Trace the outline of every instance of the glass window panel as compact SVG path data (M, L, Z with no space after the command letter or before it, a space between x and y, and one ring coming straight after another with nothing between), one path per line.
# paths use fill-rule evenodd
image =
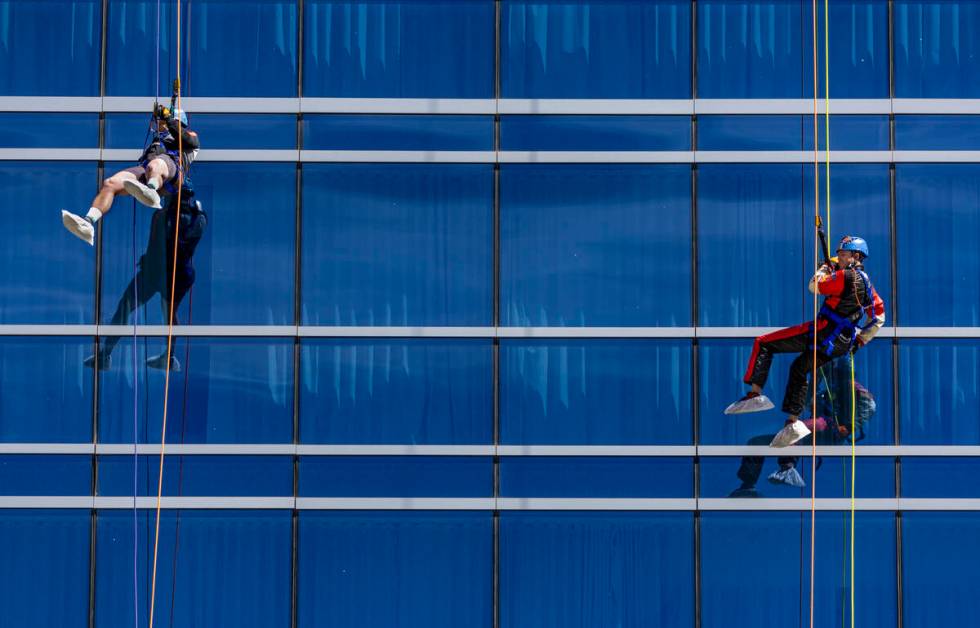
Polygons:
M493 526L490 512L304 512L299 515L299 544L298 625L302 628L326 626L357 626L361 628L388 628L399 625L438 628L474 627L489 628L492 622Z
M577 115L501 115L500 132L501 150L524 151L566 151L589 150L648 151L674 150L683 151L690 150L691 140L691 116L669 115L605 115L601 116Z
M809 620L809 594L805 584L809 579L810 512L704 512L701 517L701 545L702 625L706 628L737 628L798 623L806 625ZM855 538L856 625L896 625L897 590L894 513L858 512ZM816 536L815 625L836 626L850 617L849 596L850 513L844 512L817 512ZM765 583L764 592L760 592L760 583Z
M802 150L802 135L801 116L775 115L704 115L697 118L697 132L698 150Z
M910 628L924 628L934 626L970 625L980 611L980 602L972 575L980 558L980 535L975 534L980 524L980 512L907 512L902 512L902 554L903 626Z
M164 461L163 495L172 496L293 496L293 458L289 456L203 455L190 455L170 454L169 449ZM109 496L133 496L135 482L136 494L153 496L157 494L159 478L159 455L139 456L134 470L133 455L101 455L98 461L98 494Z
M298 75L297 65L298 3L294 0L195 0L181 10L181 64L182 96L231 97L293 97L297 95ZM169 97L176 70L176 4L165 4L158 17L158 3L154 0L109 0L106 40L106 96L143 96L157 94ZM238 55L231 62L229 52L242 48L243 42L247 42L248 54ZM160 85L153 86L158 76Z
M976 35L980 30L980 5L972 0L896 0L894 4L894 34L895 96L906 98L980 98L980 42Z
M903 339L899 344L900 437L903 445L980 445L980 424L966 418L980 415L980 340Z
M703 326L788 326L812 316L812 301L805 285L810 276L803 271L811 266L812 232L804 227L802 204L803 167L797 164L705 164L698 167L698 220L699 324ZM764 285L765 297L760 299L760 288ZM753 272L746 272L743 267L750 264Z
M0 148L97 148L99 144L99 120L97 114L53 113L6 113L0 113ZM0 3L0 15L4 4Z
M501 340L500 345L500 442L506 444L574 445L641 445L654 444L679 445L692 443L691 374L691 343L687 340Z
M0 553L3 557L3 567L0 571L0 606L3 610L3 623L12 626L30 626L34 628L87 628L89 618L89 583L91 532L91 515L89 510L22 510L4 509L0 514ZM132 590L132 573L130 569L130 586Z
M301 342L300 440L304 443L377 444L489 444L493 441L492 354L490 340L410 339L321 340L305 339Z
M504 628L532 625L543 628L590 628L596 626L694 626L694 527L691 513L649 512L638 513L578 512L502 512L500 518L500 625Z
M189 111L188 116L189 127L198 134L204 151L211 149L296 149L297 117L292 114L208 114ZM134 149L134 160L138 158L140 148L146 145L150 139L148 134L150 119L149 114L137 113L106 113L106 148Z
M0 250L0 265L4 270L0 284L0 324L91 324L94 320L95 259L92 248L78 240L60 225L59 210L63 208L84 215L91 200L97 191L98 171L94 162L50 161L16 162L0 162L0 200L6 208L18 209L14 234Z
M980 150L980 115L904 115L896 117L895 129L896 149L901 150Z
M303 118L303 148L322 150L405 150L490 151L494 149L493 117L487 116L465 115L328 115L306 114Z
M396 0L388 2L373 0L306 0L304 6L304 48L303 95L309 97L470 98L492 98L494 83L494 2L490 0Z
M299 466L299 495L304 497L323 496L348 497L487 497L493 494L493 462L491 457L439 456L301 456Z
M980 271L980 255L976 246L980 233L980 164L897 164L896 169L896 198L897 248L904 253L898 256L898 291L901 296L898 303L898 322L904 326L980 326L980 283L975 280ZM942 246L929 246L929 263L924 263L915 252L923 249L925 231L931 242L941 242Z
M732 457L700 457L700 498L741 497L808 498L812 495L812 460L809 456L797 457L771 455L767 457L760 456ZM863 456L857 459L855 480L856 497L861 498L895 498L895 470L894 459ZM817 457L817 498L849 498L851 494L851 462L849 456L822 456ZM771 475L792 465L806 484L802 487L795 487L770 479ZM767 447L775 433L775 429L745 444ZM818 445L839 445L843 452L850 444L823 437L818 439ZM806 447L812 442L807 438L796 444Z
M691 324L691 219L691 170L689 166L660 165L602 165L505 165L500 168L501 321L506 326L682 326Z
M181 372L171 374L168 407L167 443L293 443L293 340L277 338L175 338L173 354L179 360ZM134 394L138 395L136 402L139 442L159 443L160 439L165 372L146 366L146 359L166 352L166 338L140 338L137 344L135 379L132 337L123 337L111 359L111 369L101 372L99 442L132 443L134 426ZM134 392L134 379L139 392Z
M500 479L500 495L504 497L569 497L592 498L688 498L693 496L693 463L690 458L672 457L536 457L516 456L501 458L499 469Z
M663 0L653 3L634 0L508 0L502 5L501 44L501 76L503 97L511 98L691 98L691 3L684 0Z
M0 94L20 96L99 96L102 7L102 0L1 0L0 5L0 66L5 69L0 75Z
M303 216L302 323L313 325L370 325L393 326L432 325L489 325L492 312L492 165L451 165L311 164L303 168Z
M92 457L87 455L0 455L0 495L92 495Z
M776 409L767 413L724 416L723 411L728 404L742 396L748 387L741 382L753 347L753 339L699 340L700 443L715 445L767 444L771 438L782 426L785 415L779 411L787 376L794 355L776 355L766 388L766 393L776 405ZM855 380L870 392L875 402L875 411L864 424L862 444L894 445L893 421L894 411L892 383L892 345L885 340L877 340L855 355ZM828 388L840 398L850 395L850 369L845 359L834 363L840 380L829 382ZM850 423L849 401L839 406L825 406L822 394L818 406L820 414L839 412L838 422ZM818 392L825 387L818 384ZM810 412L807 407L804 417Z
M168 625L172 616L174 626L206 625L211 626L232 625L251 628L286 628L290 627L292 515L290 511L164 510L161 515L155 610L156 625ZM155 512L139 511L135 518L132 510L99 511L96 528L95 627L112 628L131 621L135 615L144 626L148 618L153 562ZM138 605L134 610L134 576L137 586ZM89 540L86 534L85 553L89 552ZM134 566L134 548L138 551Z
M81 337L27 337L7 336L0 341L0 442L91 442L93 429L92 412L92 394L94 379L91 371L83 367L82 360L93 351L93 339Z
M907 456L902 458L901 465L902 480L901 487L903 497L918 498L962 498L975 499L980 498L980 476L977 472L980 459L960 457L927 457Z
M831 151L849 150L890 150L890 124L888 115L839 115L832 112L830 126L830 143ZM802 116L803 124L803 151L813 151L813 115ZM817 125L818 133L817 147L823 151L826 145L826 117L820 114Z
M294 322L295 226L296 169L294 164L222 163L202 163L194 166L193 187L206 215L206 226L193 257L190 289L177 311L178 322L198 324L241 324L286 325ZM139 299L149 301L139 320L151 324L166 324L168 314L161 297L171 293L170 276L164 265L166 247L163 238L150 238L154 213L124 197L115 205L121 209L102 222L103 252L103 323L129 324L124 299L134 275L134 227L131 209L136 208L136 255L147 257L141 267L143 280L138 288ZM124 168L127 164L107 165L107 173ZM248 180L248 186L240 185L243 178Z
M812 13L805 3L786 0L706 0L698 4L698 96L702 98L804 98L813 96L812 63ZM879 98L888 96L888 51L887 2L883 0L843 0L830 3L830 35L834 44L830 48L830 94L837 98ZM824 56L822 44L818 60L818 94L824 95ZM824 33L822 7L818 14L819 33Z

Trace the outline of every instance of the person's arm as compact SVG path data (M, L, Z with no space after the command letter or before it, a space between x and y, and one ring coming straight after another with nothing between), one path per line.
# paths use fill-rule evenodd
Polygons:
M844 271L834 271L824 263L817 271L810 280L808 287L811 293L823 295L841 295L844 289Z
M872 304L865 309L865 313L869 321L860 331L857 337L857 342L859 347L865 345L873 339L885 323L885 309L883 301L878 294L872 287Z
M181 125L179 121L172 117L167 120L167 126L170 133L174 138L180 137L182 145L182 149L185 153L200 149L200 143L198 135L194 132Z

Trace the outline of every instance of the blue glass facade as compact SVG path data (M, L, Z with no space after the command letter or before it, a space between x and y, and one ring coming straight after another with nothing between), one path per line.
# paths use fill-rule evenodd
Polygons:
M815 462L801 449L784 458L765 447L785 418L778 412L725 417L723 408L745 392L742 377L757 333L811 319L814 193L826 194L823 165L815 182L810 2L784 0L183 0L182 93L203 150L189 172L209 223L194 256L195 282L178 309L173 352L181 367L167 375L147 363L166 350L166 301L157 293L128 317L116 316L150 246L151 211L119 198L89 248L60 229L56 210L83 211L103 178L131 164L145 139L152 96L169 94L176 54L175 0L0 0L0 196L10 215L0 291L0 626L149 626L157 482L163 482L154 625L300 627L751 626L808 623L811 526L816 525L816 625L900 626L969 625L977 611L969 574L977 559L980 380L980 105L980 8L971 0L830 0L828 56L817 50L818 96L830 75L831 238L860 233L872 245L867 269L886 304L887 328L854 359L856 380L874 394L875 414L861 427L855 466L846 443L822 434ZM777 357L766 389L778 405L791 360ZM800 488L765 481L789 460L807 486ZM93 372L84 362L110 339L117 342L107 369ZM857 503L852 610L849 501L852 479ZM821 116L816 149L829 147ZM814 483L818 514L808 513Z

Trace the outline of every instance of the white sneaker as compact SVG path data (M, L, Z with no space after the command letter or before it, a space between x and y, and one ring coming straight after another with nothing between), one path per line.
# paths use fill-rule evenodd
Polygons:
M123 181L123 188L140 203L149 207L157 209L161 207L159 194L154 190L139 181L132 179L127 179Z
M797 420L786 425L776 435L770 443L770 447L779 448L791 446L811 433L803 421Z
M768 477L769 482L773 484L784 484L792 487L801 488L806 486L805 482L797 470L793 466L785 469L781 469L772 473Z
M90 245L94 245L94 225L85 218L66 211L62 209L62 217L63 225L74 235Z
M731 404L725 409L724 414L728 415L764 411L774 408L774 405L768 397L762 394L758 393L749 392L742 398Z

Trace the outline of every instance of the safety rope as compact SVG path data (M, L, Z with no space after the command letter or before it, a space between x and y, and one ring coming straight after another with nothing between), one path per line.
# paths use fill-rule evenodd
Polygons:
M176 267L181 207L181 197L184 174L184 163L182 145L182 132L178 133L176 211L174 230L174 242L169 304L164 395L161 434L161 444L156 505L154 542L149 621L148 628L154 628L155 597L159 548L160 525L167 424L172 351L175 304ZM176 0L176 79L175 86L177 110L182 110L180 77L181 45L181 0Z
M818 78L817 9L816 0L812 0L812 37L813 59L813 114L814 184L814 258L816 266L820 257L820 243L819 239L820 217L819 154L818 147L819 130L818 125L819 121L817 101L819 89ZM814 628L815 592L815 555L816 531L816 432L811 433L811 479L810 564L809 621L810 628ZM818 339L818 290L814 290L813 305L813 342L811 379L812 409L811 415L816 430L816 386Z
M851 474L850 481L851 485L850 504L850 621L851 628L855 627L855 546L856 482L856 389L854 355L852 355L850 360L851 372Z

